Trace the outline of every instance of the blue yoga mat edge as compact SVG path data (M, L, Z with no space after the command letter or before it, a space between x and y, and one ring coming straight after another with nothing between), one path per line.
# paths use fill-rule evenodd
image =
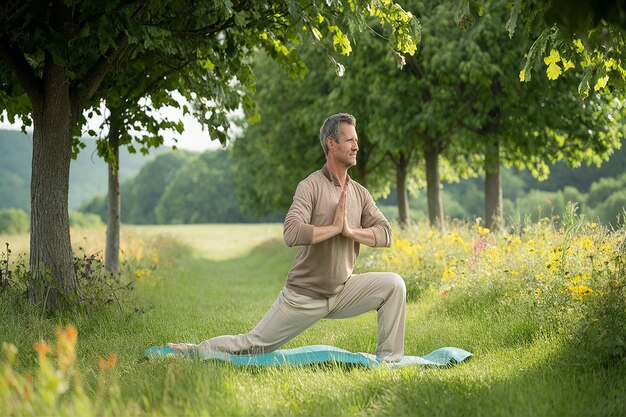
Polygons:
M245 354L235 355L222 352L211 352L200 357L203 360L216 360L230 363L237 366L277 366L286 365L297 366L326 363L334 363L358 365L369 367L379 366L383 364L393 368L414 365L443 367L450 366L466 361L472 357L472 353L459 348L451 347L441 347L424 356L404 356L399 362L386 362L377 360L374 355L362 353L354 353L334 346L318 345L312 345L289 349L284 349L262 354ZM144 355L149 358L170 357L196 357L193 355L185 354L174 350L167 346L154 346L145 350Z

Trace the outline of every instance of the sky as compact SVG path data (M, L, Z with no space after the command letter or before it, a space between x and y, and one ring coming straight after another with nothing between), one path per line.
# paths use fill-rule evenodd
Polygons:
M177 148L200 152L209 149L216 149L221 146L218 140L210 140L207 132L203 130L201 125L192 117L188 115L182 118L185 128L185 130L176 144ZM7 129L20 130L22 125L21 121L11 124L6 119L6 114L4 111L0 117L0 129ZM94 117L89 123L89 127L85 131L92 129L99 134L99 128L102 118L98 117ZM169 108L161 112L169 118L180 117L182 113L176 109ZM171 134L165 134L165 145L171 148L175 143Z

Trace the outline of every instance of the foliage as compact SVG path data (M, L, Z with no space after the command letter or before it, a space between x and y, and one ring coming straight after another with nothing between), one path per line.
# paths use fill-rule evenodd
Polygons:
M234 192L232 180L231 162L229 151L223 150L216 151L206 151L188 162L179 169L167 186L154 210L157 223L166 224L221 223L235 223L245 221L244 217L240 214L239 202Z
M249 63L249 54L258 47L266 49L274 59L295 75L307 70L292 46L305 40L327 38L330 43L329 53L349 55L352 49L348 34L363 27L365 16L373 16L385 26L390 47L413 55L419 40L419 22L393 1L304 2L299 0L233 3L219 0L203 3L191 9L183 3L167 1L141 5L113 1L106 3L87 1L74 5L70 12L63 3L48 7L36 7L36 2L10 2L2 18L8 34L2 50L7 65L2 67L6 88L1 98L10 118L18 115L30 122L30 107L24 103L24 90L31 100L37 96L33 79L51 68L44 65L51 58L66 73L69 82L76 91L73 119L81 118L75 129L77 133L87 120L82 110L107 117L100 106L103 102L123 125L121 143L134 150L133 137L143 152L162 143L162 131L169 129L181 134L181 121L158 118L160 108L172 107L194 114L207 129L210 137L226 143L227 114L242 104L245 110L251 111L253 105L247 94L253 89L254 79ZM99 153L109 161L110 155L106 141L100 140ZM171 95L175 90L193 105L183 104ZM56 7L59 11L57 15L50 12Z
M259 245L260 225L199 226L134 227L139 234L130 246L146 255L148 245L156 248L160 259L151 284L135 286L136 310L103 309L69 318L64 313L42 319L19 300L0 296L0 336L20 349L12 368L14 376L33 375L33 393L38 392L39 356L30 348L40 340L55 340L56 327L71 322L78 332L75 367L94 415L130 416L199 414L204 415L354 415L425 416L592 415L623 416L625 403L615 400L626 395L626 367L607 348L600 356L575 340L573 336L592 341L582 327L570 326L582 322L571 315L571 321L547 322L545 317L555 317L549 305L529 294L510 291L507 298L499 285L484 287L481 280L456 286L443 296L436 291L423 293L418 302L407 302L405 347L408 354L422 355L440 346L458 346L473 352L476 359L448 369L368 369L330 364L324 366L248 368L176 359L144 360L143 349L170 341L197 342L218 334L233 334L251 329L263 316L283 286L285 276L296 253L280 242L281 227L274 228L269 241ZM290 342L285 348L324 343L355 351L373 352L376 345L376 316L372 313L348 320L323 320ZM528 234L549 239L536 239L534 256L553 249L551 238L566 240L559 232L578 238L601 231L570 222L568 227L557 229L545 224L527 229ZM37 414L77 414L66 410L75 401L71 379L68 391L57 395L56 410ZM554 295L568 306L592 307L597 288L581 302L573 299L569 289ZM609 313L621 317L620 304L597 309L607 314L601 318L608 326L623 323L622 319L611 321ZM484 236L472 224L450 225L461 236ZM23 395L12 389L11 410L27 406ZM154 234L175 235L194 247L179 245L169 237L151 241ZM237 247L237 251L217 260L212 250L221 251L222 246ZM51 368L58 371L58 355L47 354ZM567 255L567 260L582 264L589 260ZM494 237L498 247L507 248L511 243ZM601 242L593 240L599 254L607 253ZM6 410L0 393L0 414L9 414ZM363 263L372 252L362 254L359 261ZM523 261L530 262L533 256L527 255ZM427 225L420 233L429 233ZM8 379L0 370L0 379ZM595 326L594 316L588 322Z
M232 184L230 151L220 150L209 150L201 154L178 151L162 154L146 164L135 177L121 184L121 191L123 212L122 217L123 222L129 224L170 224L193 223L231 223L257 221L280 221L282 217L278 215L254 219L243 215L240 210L239 203ZM81 211L97 215L104 221L107 215L107 195L100 195L93 198L82 206Z
M366 263L360 268L360 272L375 270L393 270L405 278L409 298L415 300L434 292L443 298L454 294L463 299L478 297L491 297L508 307L518 303L533 306L532 311L543 322L545 332L563 332L582 349L579 353L584 357L607 366L615 362L626 361L624 342L626 335L626 272L623 255L624 229L612 231L577 215L575 205L568 205L562 213L560 226L556 226L548 220L526 226L519 230L495 234L477 224L472 226L461 224L445 234L428 228L403 232L395 240L394 247L368 254Z
M17 131L0 129L0 194L2 198L0 202L0 208L20 208L30 213L31 158L32 160L32 133L29 132L25 134ZM76 210L99 192L107 187L107 171L105 162L96 157L97 150L95 138L82 137L85 146L81 152L71 164L70 172L68 206L70 210ZM131 154L123 148L120 152L120 181L128 180L137 174L144 163L149 159L145 155ZM153 150L153 155L158 155L164 150L160 148Z
M70 215L70 227L92 227L99 226L103 224L102 219L98 215L90 213L85 213L78 211L71 211L69 215Z
M369 187L374 195L386 194L393 175L385 159L385 151L375 144L369 129L370 116L376 104L362 84L352 78L356 73L355 69L363 65L369 51L359 41L359 47L344 67L345 74L341 78L325 64L329 57L319 48L304 45L298 48L299 53L312 69L301 79L288 79L263 53L256 56L255 71L259 77L255 99L260 109L260 122L247 124L243 121L244 132L233 142L234 179L238 196L242 204L242 211L247 214L260 215L286 210L290 205L297 183L315 170L320 169L326 160L319 141L319 129L325 118L332 113L347 112L356 116L359 139L359 162L350 172L351 177ZM267 178L276 178L280 180L267 182Z
M597 2L588 0L576 2L576 7L569 7L570 3L563 0L550 1L538 0L516 0L512 5L506 28L511 36L519 27L535 39L527 55L525 64L520 74L520 81L530 81L532 70L544 63L547 77L554 80L570 69L577 73L579 79L578 92L585 99L593 92L599 92L610 95L612 90L623 92L626 86L626 21L624 17L625 8L622 2L616 1Z
M596 218L604 224L616 226L620 227L624 225L626 221L626 193L623 188L608 197L608 199L600 203L596 206L589 209L595 219Z
M461 92L473 99L467 110L477 116L464 125L479 135L475 139L485 147L494 139L486 140L487 136L496 135L501 147L500 156L503 165L529 169L533 176L545 179L549 171L549 164L563 159L573 166L594 163L598 165L609 157L620 144L622 133L622 103L613 96L591 95L585 103L569 88L577 80L566 80L564 85L556 85L541 76L530 83L520 83L518 77L514 76L519 61L530 44L525 34L516 32L508 40L502 30L506 17L508 1L485 1L483 10L484 14L468 31L468 38L473 40L478 47L470 63L477 66L477 72L469 75L469 87ZM529 106L519 106L520 102L529 103Z
M9 416L17 415L22 416L53 415L77 415L88 416L103 415L103 399L118 393L118 387L109 374L116 364L116 354L112 353L99 359L99 381L96 399L90 399L87 393L88 389L82 381L77 362L77 345L78 333L75 326L70 325L56 328L56 346L51 345L42 339L33 345L38 355L38 365L33 375L19 373L18 350L14 344L3 342L2 347L4 358L0 364L2 371L0 382L0 409Z
M29 232L30 224L29 217L25 211L21 209L11 208L0 208L0 233L13 234Z
M122 187L121 191L122 201L122 222L142 224L151 224L156 223L154 209L157 205L169 183L173 180L178 170L193 157L192 153L181 151L168 152L158 156L153 160L145 164L137 175ZM132 195L134 198L125 201L124 195Z

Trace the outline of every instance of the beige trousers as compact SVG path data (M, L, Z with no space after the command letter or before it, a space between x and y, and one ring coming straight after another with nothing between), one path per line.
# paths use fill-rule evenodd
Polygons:
M317 299L298 294L288 288L284 288L266 315L253 330L245 334L218 336L194 346L195 353L202 355L210 351L218 351L230 353L259 353L270 352L280 347L322 318L336 319L353 317L375 309L378 313L378 344L375 353L379 359L391 361L399 360L403 357L404 347L405 311L406 290L404 282L399 275L389 272L371 272L352 275L338 294L327 299Z

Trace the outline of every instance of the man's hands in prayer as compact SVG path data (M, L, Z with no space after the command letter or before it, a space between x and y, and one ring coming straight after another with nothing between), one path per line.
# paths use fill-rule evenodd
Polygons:
M347 193L343 189L337 207L333 224L334 226L339 227L340 233L344 236L359 243L371 246L375 246L376 242L373 231L369 229L356 228L352 228L349 223L347 217ZM339 216L342 220L338 220Z
M314 228L313 235L312 244L318 243L340 234L359 243L374 247L376 242L372 229L351 228L347 219L347 194L345 190L342 190L335 212L332 224L325 226L318 226Z

